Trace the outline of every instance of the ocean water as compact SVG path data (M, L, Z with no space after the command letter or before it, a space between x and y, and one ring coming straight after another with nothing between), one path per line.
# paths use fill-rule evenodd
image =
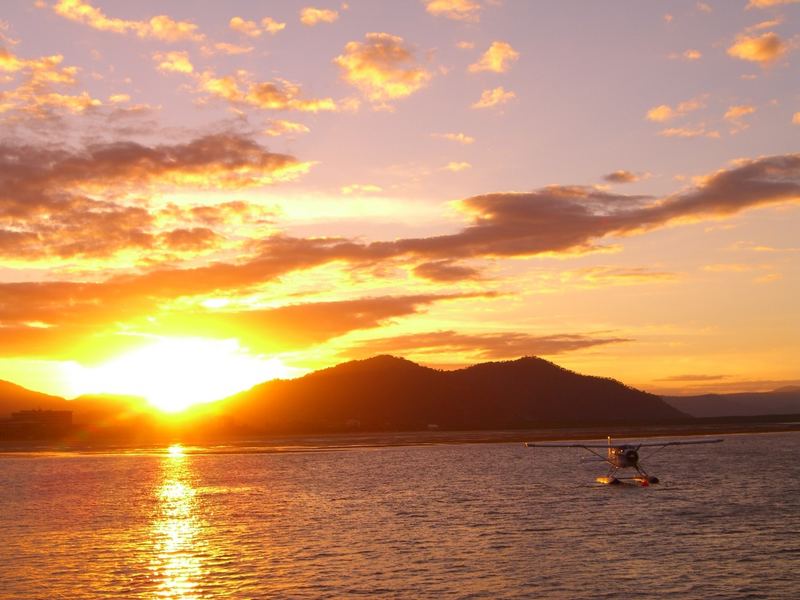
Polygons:
M393 447L305 452L168 454L164 453L56 454L0 454L0 599L171 598L800 598L800 433L781 434L727 436L723 444L664 449L645 464L663 483L647 488L591 484L603 465L581 462L582 450L527 449L518 444L477 444Z

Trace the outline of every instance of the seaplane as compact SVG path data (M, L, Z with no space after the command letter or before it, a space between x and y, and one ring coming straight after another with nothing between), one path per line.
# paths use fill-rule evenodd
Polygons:
M610 435L607 445L599 444L567 443L543 443L525 442L524 445L529 448L545 447L550 448L579 448L587 451L594 455L600 460L608 464L609 468L607 474L596 478L597 483L609 485L616 485L626 483L646 487L650 485L659 483L659 479L647 473L640 462L639 450L644 447L653 449L648 458L665 447L674 446L720 443L723 439L710 439L679 441L669 441L614 444ZM632 469L637 473L629 477L624 477L617 474L620 469ZM597 450L601 449L606 450L605 455Z

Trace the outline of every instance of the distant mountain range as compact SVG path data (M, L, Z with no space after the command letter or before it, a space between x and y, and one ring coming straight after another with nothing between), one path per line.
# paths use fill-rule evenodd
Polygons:
M681 411L694 417L746 416L792 414L800 414L800 387L788 386L769 392L714 394L710 394L691 396L664 396L663 398L667 403Z
M689 420L693 417L800 413L800 389L757 394L734 394L663 398L631 388L615 380L577 374L543 359L528 357L512 361L484 363L453 371L439 371L393 356L381 356L348 362L292 380L273 380L213 403L193 407L167 423L159 421L142 398L106 395L85 396L71 400L35 392L0 380L0 419L22 409L73 410L75 422L87 436L140 440L181 431L219 436L233 435L315 433L345 431L506 429L617 424L657 424Z

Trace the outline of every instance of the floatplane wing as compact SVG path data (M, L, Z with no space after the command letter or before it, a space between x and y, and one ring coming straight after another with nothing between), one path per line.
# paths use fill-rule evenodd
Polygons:
M587 444L570 442L558 443L547 443L525 442L525 446L531 448L541 447L550 448L578 448L586 450L608 464L609 468L607 476L595 478L598 483L609 484L623 483L623 480L629 480L642 486L658 483L660 479L647 474L640 462L639 451L641 447L656 448L649 456L653 455L665 447L675 446L718 443L724 441L720 439L682 440L626 443L613 442L609 435L607 444ZM632 477L621 477L617 475L617 470L629 468L634 470L636 475ZM605 455L597 451L602 449L606 451Z
M545 443L525 442L525 447L542 447L561 448L608 449L609 446L614 447L630 446L638 448L645 447L658 447L700 444L719 443L724 440L717 437L717 439L658 442L622 443L594 444L566 443Z
M718 443L723 442L723 439L718 438L716 439L711 439L679 441L659 442L645 442L636 444L632 444L638 447L659 447L683 445L703 444Z

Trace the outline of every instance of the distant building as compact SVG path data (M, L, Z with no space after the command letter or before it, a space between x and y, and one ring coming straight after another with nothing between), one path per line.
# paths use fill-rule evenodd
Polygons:
M24 410L12 413L9 419L0 420L0 439L25 439L29 440L52 439L57 439L69 433L72 428L72 411L42 410Z
M11 422L20 425L44 425L68 427L72 425L72 411L42 410L37 409L33 410L23 410L11 414Z

